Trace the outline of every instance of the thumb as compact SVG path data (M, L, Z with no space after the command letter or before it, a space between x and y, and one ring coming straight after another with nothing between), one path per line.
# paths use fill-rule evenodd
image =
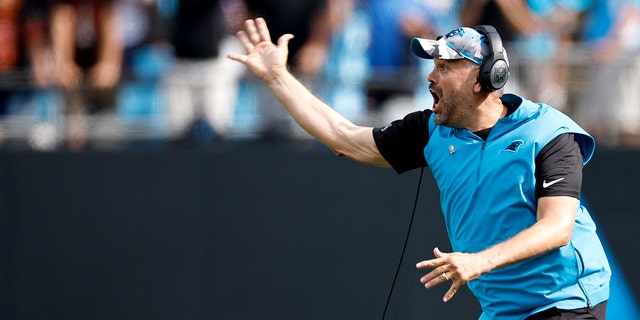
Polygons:
M288 44L290 40L294 38L295 37L291 34L283 34L278 40L278 47L283 47L288 48Z
M435 257L439 258L442 258L448 255L449 254L446 254L440 251L438 247L435 247L433 251L435 256Z

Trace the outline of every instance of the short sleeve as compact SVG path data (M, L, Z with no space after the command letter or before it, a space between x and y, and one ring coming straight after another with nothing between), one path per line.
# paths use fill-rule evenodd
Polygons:
M579 144L571 133L567 133L558 136L546 145L536 157L536 198L547 196L569 196L579 198L581 189L583 164L582 155Z
M424 157L424 149L428 142L429 138L429 131L428 127L429 119L432 114L432 110L425 110L423 111L417 111L406 115L403 119L394 121L384 127L374 128L373 133L374 139L381 154L394 169L396 172L401 173L414 169L426 166L426 161Z

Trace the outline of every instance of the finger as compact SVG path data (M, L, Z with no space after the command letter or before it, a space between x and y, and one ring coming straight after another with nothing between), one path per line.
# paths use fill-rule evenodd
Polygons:
M445 277L445 273L448 272L444 267L440 267L433 270L429 273L422 277L421 276L420 282L424 284L428 288L435 286L439 284L450 280L448 273Z
M245 28L248 36L251 42L255 45L256 45L261 42L260 41L260 36L257 30L254 20L246 20L245 23Z
M256 21L257 29L261 39L264 41L272 42L268 28L266 22L263 18L257 18Z
M426 281L421 279L421 281L426 289L429 289L446 282L451 281L449 280L448 280L442 276L437 276L437 277L430 279L432 280Z
M243 63L247 61L248 57L249 56L236 54L232 53L227 54L227 56L230 59L241 62Z
M445 263L445 262L444 258L449 255L441 252L438 247L435 247L433 251L434 255L437 258L423 261L416 264L416 268L420 269L429 268L433 268L438 267Z
M444 265L444 259L438 258L436 259L432 259L419 262L416 264L416 268L420 269L431 268L435 268L441 266L443 263Z
M251 52L253 51L255 47L254 46L249 39L245 31L238 31L236 34L237 38L238 38L245 48L247 52Z
M451 286L450 288L445 294L443 298L443 301L446 302L450 301L456 293L459 287L455 281L454 281Z

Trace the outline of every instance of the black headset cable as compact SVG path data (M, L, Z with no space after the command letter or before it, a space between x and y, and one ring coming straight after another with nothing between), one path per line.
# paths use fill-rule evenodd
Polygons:
M414 202L411 216L402 250L397 267L386 302L382 316L382 320L384 320L386 315L393 292L398 275L400 270L407 246L415 215L418 201L419 197L421 184L424 170L424 166L421 169Z

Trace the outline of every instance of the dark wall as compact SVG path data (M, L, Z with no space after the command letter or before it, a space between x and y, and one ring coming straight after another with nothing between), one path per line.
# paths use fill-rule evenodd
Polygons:
M638 228L640 224L640 171L637 167L640 162L640 151L608 150L596 150L595 155L584 169L583 184L583 195L600 229L600 235L602 239L610 249L609 254L615 258L623 272L623 275L614 273L612 277L624 276L633 291L636 299L640 298L640 277L637 272L640 264L640 232Z
M380 319L407 232L420 171L397 175L392 170L370 167L336 158L323 148L303 153L284 149L240 148L223 151L173 151L57 153L0 152L0 319ZM441 286L426 291L418 281L422 273L414 268L416 262L432 256L432 248L450 249L440 214L438 195L428 169L424 175L419 203L408 246L386 319L474 319L480 314L479 307L466 288L447 304L440 300L448 288ZM630 274L638 263L638 241L633 228L640 220L639 203L632 201L639 176L632 166L640 160L640 152L601 151L585 170L584 193L623 268ZM636 278L633 287L640 288Z

